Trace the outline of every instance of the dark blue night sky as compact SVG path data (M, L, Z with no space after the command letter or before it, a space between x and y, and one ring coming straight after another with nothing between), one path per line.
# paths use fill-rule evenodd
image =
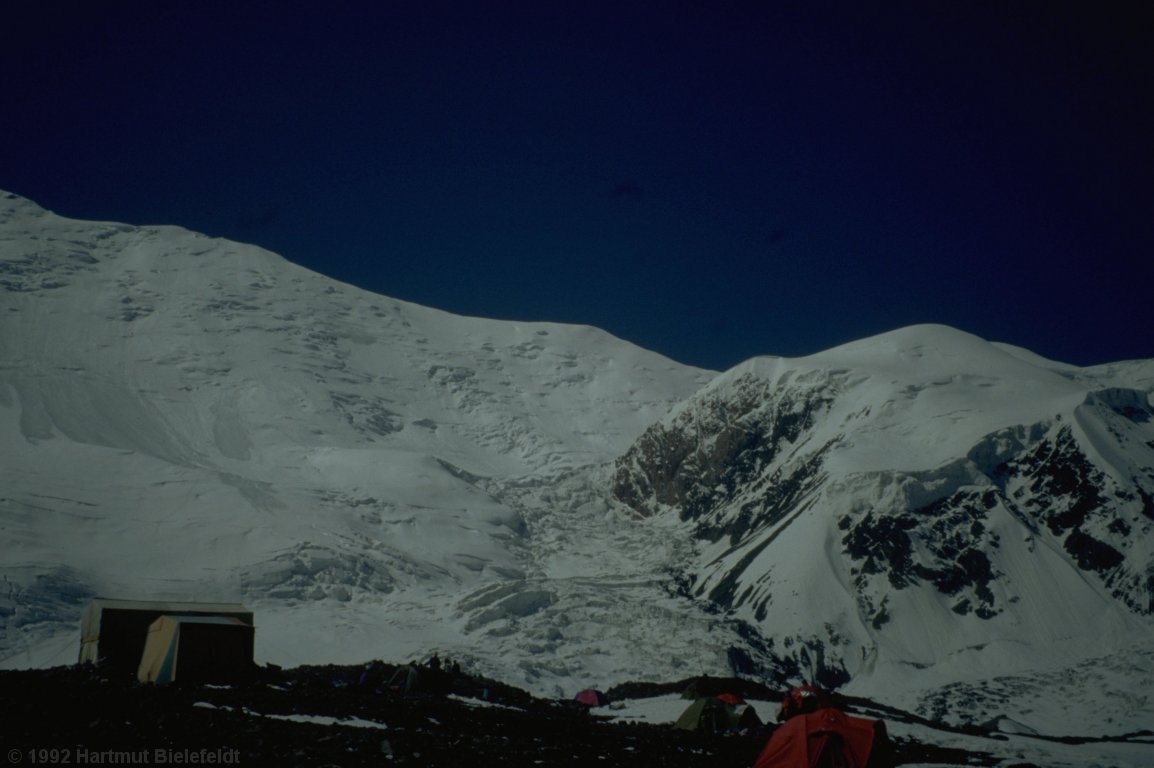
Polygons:
M1036 2L647 2L55 2L6 9L0 33L0 185L63 215L147 224L169 223L264 246L304 266L373 291L462 314L590 324L686 363L722 370L758 354L801 355L903 325L937 321L1078 365L1154 356L1154 54L1135 4Z

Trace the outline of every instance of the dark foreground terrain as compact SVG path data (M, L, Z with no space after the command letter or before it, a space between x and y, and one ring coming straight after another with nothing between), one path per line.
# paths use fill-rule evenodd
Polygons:
M466 674L425 675L421 685L406 694L392 686L394 667L376 662L366 667L305 667L289 670L262 668L250 683L235 686L139 684L130 676L79 666L37 670L0 672L0 753L9 765L467 766L751 766L766 742L772 725L757 733L721 736L678 731L666 725L614 721L570 702L538 699L516 688ZM942 749L907 741L895 744L896 764L993 765L988 756ZM640 685L608 692L620 696L654 695L683 689L685 681L666 686ZM726 687L747 697L759 694L748 682L733 680Z

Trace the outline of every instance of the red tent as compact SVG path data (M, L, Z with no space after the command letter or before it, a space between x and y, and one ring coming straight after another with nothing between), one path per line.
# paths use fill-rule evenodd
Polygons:
M715 697L723 702L732 706L738 706L746 704L745 700L741 698L741 697L731 693L723 693Z
M753 768L873 768L879 761L870 762L871 755L875 750L875 742L888 741L883 722L848 716L835 708L823 708L811 713L798 714L787 721L774 732Z

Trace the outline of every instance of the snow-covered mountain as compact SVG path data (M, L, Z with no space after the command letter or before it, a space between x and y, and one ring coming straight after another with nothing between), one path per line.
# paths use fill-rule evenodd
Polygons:
M17 196L0 194L0 612L0 658L6 667L73 662L80 609L90 596L243 600L256 611L258 660L287 664L414 658L435 650L539 693L572 693L577 686L742 671L785 679L816 678L942 717L979 722L1002 714L1046 733L1080 724L1090 689L1111 720L1078 732L1121 732L1149 720L1154 672L1154 422L1154 360L1078 369L936 325L908 328L801 359L758 358L721 375L681 365L589 327L465 318L365 292L299 268L267 251L182 230L67 220Z
M560 592L597 595L601 588L582 582L611 575L625 604L630 581L652 582L646 558L606 551L615 528L632 537L657 538L621 521L582 483L564 479L578 470L612 461L650 424L712 377L588 327L466 318L378 296L301 269L266 251L169 227L142 227L66 220L12 194L0 198L0 459L5 482L0 507L4 624L0 652L10 664L74 660L77 610L90 595L246 600L260 616L259 653L281 663L361 660L389 654L420 654L437 647L464 654L517 641L551 666L558 618L538 638L510 627L530 614L562 615ZM570 608L569 639L597 634L572 653L597 655L599 608ZM562 580L555 590L540 585L556 574ZM580 520L553 522L584 508Z
M772 667L854 690L879 692L931 713L991 715L980 691L998 688L997 699L1037 697L1037 686L1021 685L1026 676L1063 674L1093 658L1117 656L1125 667L1149 673L1154 646L1154 407L1154 361L1137 361L1081 370L942 326L916 326L846 345L804 359L756 358L720 376L648 430L616 464L611 493L644 516L675 516L693 531L694 553L680 570L684 591L750 623L765 639L761 657ZM1134 701L1149 715L1150 701Z

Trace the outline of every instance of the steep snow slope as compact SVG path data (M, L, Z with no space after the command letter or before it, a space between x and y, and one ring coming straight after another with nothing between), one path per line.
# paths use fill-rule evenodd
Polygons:
M756 358L720 376L646 432L615 466L613 495L645 515L680 520L698 542L683 571L687 592L759 628L765 639L760 659L767 669L843 685L941 715L981 721L991 716L982 692L997 687L1002 705L1015 689L1003 682L1094 669L1093 660L1118 654L1145 682L1153 681L1149 651L1154 605L1154 412L1149 401L1154 368L1148 360L1080 370L941 326L918 325L800 359ZM1036 696L1041 683L1017 687ZM1115 679L1123 691L1133 690L1129 681Z
M260 249L176 229L64 220L12 194L0 201L0 461L6 482L0 505L3 628L0 653L11 664L72 660L79 607L91 595L247 600L261 616L260 650L265 659L291 663L420 653L441 643L469 648L493 643L474 636L563 601L529 579L549 576L537 557L526 508L502 500L507 485L523 495L565 473L612 460L646 427L713 375L672 362L589 327L467 319L371 294L306 271ZM560 536L553 525L542 536Z

